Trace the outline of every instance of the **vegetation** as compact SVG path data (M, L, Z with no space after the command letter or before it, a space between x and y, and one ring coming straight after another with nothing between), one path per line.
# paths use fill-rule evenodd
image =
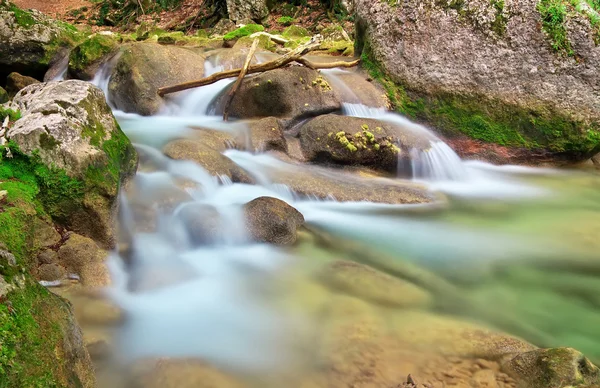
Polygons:
M254 24L249 24L230 32L223 36L223 40L233 40L250 35L257 32L264 31L264 27L260 25Z
M568 38L566 26L567 14L567 5L561 0L540 0L537 6L537 8L542 18L542 28L547 33L550 38L553 49L556 51L569 56L575 55Z
M9 7L9 11L13 12L16 21L18 25L25 28L29 28L36 24L36 21L30 12L21 9L14 5L15 4L10 3Z
M105 35L95 34L87 39L72 50L69 57L69 70L78 73L84 71L90 66L116 49L117 43L114 38Z
M289 26L295 22L295 19L292 17L287 16L283 16L277 19L277 21L278 23L283 25L285 26Z

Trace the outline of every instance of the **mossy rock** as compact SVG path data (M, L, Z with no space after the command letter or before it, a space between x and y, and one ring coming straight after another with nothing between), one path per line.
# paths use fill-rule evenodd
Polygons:
M283 31L282 36L286 37L287 38L298 38L307 37L311 36L311 35L308 30L302 27L294 25L288 27Z
M7 92L4 88L0 87L0 104L6 103L9 99L8 93Z
M100 66L110 55L115 53L118 47L118 37L112 35L94 34L81 43L72 50L69 56L68 69L68 76L71 78L86 80L91 80L94 76Z
M13 96L22 89L26 87L41 82L36 79L32 77L22 75L16 72L11 72L7 78L6 85L6 90L10 96Z
M42 80L54 57L63 49L73 47L84 38L82 34L72 25L51 19L36 10L24 10L20 9L12 3L3 0L0 4L0 51L0 80L12 72L16 72Z
M223 37L224 42L230 42L235 41L240 38L251 35L254 33L264 31L264 27L261 25L253 24L249 24L242 27L227 33Z
M63 171L60 191L48 188L44 203L50 216L56 221L73 230L94 239L106 249L114 246L114 230L118 190L121 185L135 173L137 166L137 155L130 142L120 129L100 89L84 81L69 80L63 82L32 85L20 91L14 99L11 106L16 110L20 110L22 117L14 123L7 133L7 137L26 155L39 157L40 162ZM47 181L47 185L56 185L55 181Z
M255 39L259 39L258 47L261 49L274 52L277 47L267 35L261 35L253 39L249 36L240 38L241 39L237 40L232 48L235 50L244 47L250 47Z

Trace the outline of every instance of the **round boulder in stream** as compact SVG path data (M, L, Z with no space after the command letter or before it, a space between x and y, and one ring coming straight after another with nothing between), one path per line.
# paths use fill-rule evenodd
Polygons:
M301 66L295 66L268 71L255 76L245 78L233 99L229 109L230 116L240 118L256 118L272 116L294 119L328 113L341 109L341 102L338 95L318 72ZM212 104L218 114L222 114L230 87L228 87L220 94Z
M117 109L130 112L138 113L142 115L151 115L157 113L163 104L163 99L157 95L158 88L195 80L204 77L204 57L189 49L179 47L149 43L134 43L123 46L118 54L119 58L111 74L109 85L110 96Z
M404 162L410 163L410 155L412 149L427 150L431 147L430 140L435 138L423 129L418 129L416 125L409 123L405 126L394 123L372 119L342 116L330 114L314 118L302 126L300 133L300 142L303 153L307 160L317 162L333 162L343 164L368 166L395 173Z
M304 224L304 217L299 211L285 202L275 198L269 197L259 197L247 203L244 207L247 228L252 239L256 241L270 243L278 245L289 245L295 243L297 236L297 229Z

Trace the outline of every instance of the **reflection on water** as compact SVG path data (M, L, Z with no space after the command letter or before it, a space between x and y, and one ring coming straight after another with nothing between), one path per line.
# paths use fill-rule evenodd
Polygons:
M170 160L159 151L170 139L194 135L190 125L229 131L240 130L235 124L226 124L202 111L223 85L186 94L180 108L152 118L116 113L122 128L137 144L143 165L123 200L121 227L129 253L120 257L115 253L110 262L114 283L108 294L125 313L124 323L118 328L115 341L117 362L166 357L201 359L256 387L330 386L329 377L344 383L354 370L383 357L393 366L371 379L388 381L422 369L439 354L484 356L488 349L463 332L484 326L524 338L538 346L570 346L579 349L596 362L600 362L600 226L600 176L589 172L490 166L482 163L463 163L445 144L433 142L434 155L415 155L415 178L430 190L446 194L446 201L422 205L391 205L302 198L286 188L272 183L271 173L294 175L298 170L293 165L270 156L229 150L227 155L258 180L256 185L236 184L210 176L195 163ZM243 204L262 195L286 200L303 214L307 224L296 245L286 248L248 242L244 227ZM354 115L376 114L350 106ZM406 121L377 111L389 120Z

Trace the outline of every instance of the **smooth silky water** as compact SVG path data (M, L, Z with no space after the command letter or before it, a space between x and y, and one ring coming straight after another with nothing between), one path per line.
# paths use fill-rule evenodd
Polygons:
M169 160L159 150L171 139L194 135L194 126L238 133L246 128L206 114L210 102L231 80L180 94L168 102L161 115L146 117L115 111L119 124L137 146L142 166L126 193L122 193L120 230L129 247L127 258L114 253L109 262L114 284L106 293L124 310L126 319L115 335L117 366L141 359L167 357L200 359L244 380L251 387L285 387L321 370L333 314L343 297L332 288L324 286L319 274L324 265L341 259L363 263L414 282L430 292L434 300L426 307L400 309L368 301L371 311L402 338L403 322L421 311L464 319L524 338L541 347L570 346L582 351L595 362L600 362L600 175L596 171L541 169L461 161L451 149L427 129L393 113L363 107L350 98L343 114L390 121L408 130L426 133L433 145L427 152L413 151L413 180L446 197L436 203L421 205L393 205L328 201L300 197L272 179L275 174L295 174L298 168L311 169L318 167L294 165L267 154L230 150L225 154L254 177L258 185L232 184L227 178L213 177L193 162ZM301 232L296 246L284 248L250 242L243 227L242 205L259 196L272 196L286 201L303 213L311 233ZM186 216L194 207L217 219L216 233L208 243L196 244L186 228ZM93 81L106 90L106 75ZM336 85L336 71L323 72ZM216 71L214 64L207 64L207 68Z

